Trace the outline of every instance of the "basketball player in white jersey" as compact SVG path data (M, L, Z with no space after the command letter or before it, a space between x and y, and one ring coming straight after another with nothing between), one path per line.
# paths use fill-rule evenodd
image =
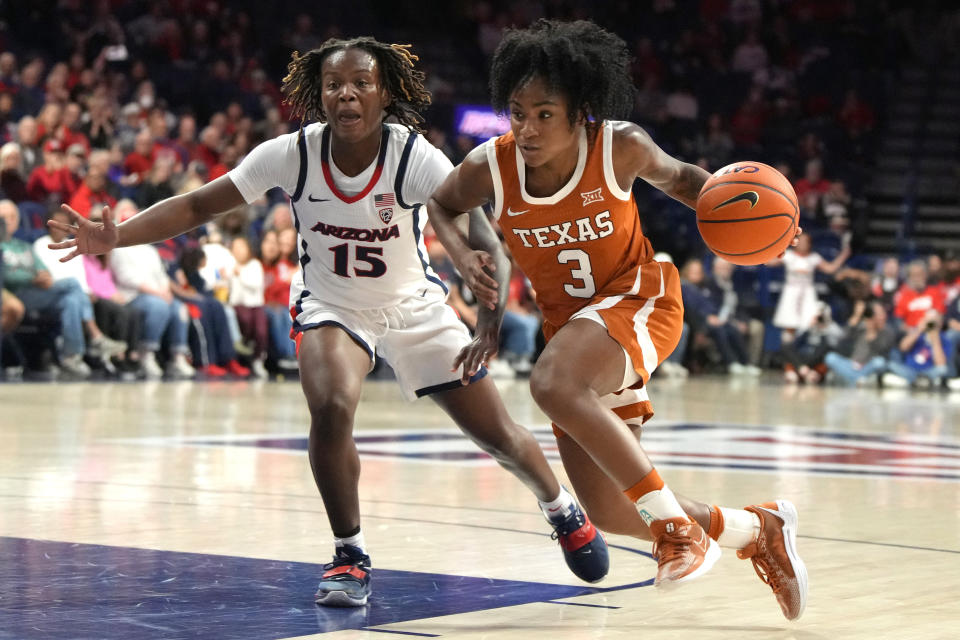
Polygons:
M317 603L335 606L366 605L370 591L371 565L360 526L358 487L360 462L351 431L363 381L378 351L393 368L404 393L410 400L429 394L477 444L518 477L535 494L562 547L568 565L578 577L591 582L601 579L609 567L606 544L570 494L559 485L533 435L512 421L484 368L463 385L450 363L472 340L446 301L446 289L428 265L422 233L426 220L424 204L453 167L449 160L415 131L422 120L418 113L431 100L407 46L385 45L367 37L345 41L333 39L302 56L295 53L282 89L297 116L320 121L257 146L234 170L193 192L161 201L117 227L108 214L100 225L73 213L77 224L50 223L76 237L50 247L74 249L63 261L81 254L100 254L113 248L160 241L188 231L279 186L290 196L300 241L301 274L291 287L291 304L299 350L301 382L311 414L309 457L335 539L335 557L325 568L316 597ZM471 238L504 270L510 268L496 237ZM387 115L395 117L401 124L384 124Z

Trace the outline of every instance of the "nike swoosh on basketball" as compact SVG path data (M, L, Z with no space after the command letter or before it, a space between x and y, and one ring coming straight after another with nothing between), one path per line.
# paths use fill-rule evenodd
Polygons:
M734 203L740 201L749 201L751 210L758 203L759 197L758 193L754 191L745 191L715 206L714 210Z
M309 196L308 194L308 200L311 202L324 202L329 201L329 199L323 198L314 198L311 193Z
M507 212L508 216L516 216L524 214L528 212L530 210L516 211L512 211L508 206Z

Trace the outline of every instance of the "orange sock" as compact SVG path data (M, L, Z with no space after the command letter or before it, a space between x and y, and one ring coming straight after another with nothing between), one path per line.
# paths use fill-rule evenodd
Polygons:
M724 517L719 507L713 504L710 508L710 514L709 527L707 533L710 538L717 540L724 530Z
M664 488L665 484L659 475L655 468L650 471L650 472L634 485L624 491L625 494L631 502L635 503L643 496L650 492L659 490Z

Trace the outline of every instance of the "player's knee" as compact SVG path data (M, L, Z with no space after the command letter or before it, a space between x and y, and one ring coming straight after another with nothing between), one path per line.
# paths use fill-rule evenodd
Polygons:
M477 445L489 455L500 462L507 462L515 461L523 457L525 448L529 446L539 447L532 435L522 427L510 421L506 429L502 429L493 437L475 438Z
M529 385L532 397L538 405L546 410L569 397L571 391L570 387L552 366L542 366L539 362L531 373Z
M352 430L353 420L357 404L356 400L347 394L339 393L330 393L320 397L308 397L308 402L311 418L311 429L316 435L333 437L345 433L349 434Z

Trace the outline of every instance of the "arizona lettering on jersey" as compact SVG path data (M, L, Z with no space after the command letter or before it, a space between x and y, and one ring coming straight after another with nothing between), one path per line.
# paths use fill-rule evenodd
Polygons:
M394 238L400 238L399 227L395 224L388 228L374 229L361 229L349 227L343 227L319 222L311 227L311 231L334 237L339 239L354 240L365 242L382 242Z

